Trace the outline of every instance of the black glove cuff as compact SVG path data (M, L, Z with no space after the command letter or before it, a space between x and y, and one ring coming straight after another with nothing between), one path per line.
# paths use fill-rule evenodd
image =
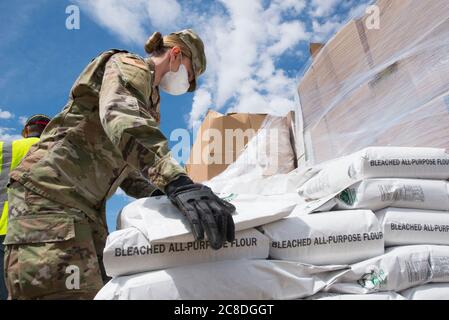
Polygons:
M195 183L186 175L179 175L176 179L169 183L165 188L165 194L169 197L170 197L172 193L176 191L178 188L189 185L193 185Z

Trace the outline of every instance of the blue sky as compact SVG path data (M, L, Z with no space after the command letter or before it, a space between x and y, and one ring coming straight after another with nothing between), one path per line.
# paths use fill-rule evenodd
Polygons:
M188 27L198 32L205 42L208 62L208 69L200 81L199 91L176 97L163 94L161 98L162 130L168 137L175 128L185 128L194 130L209 107L223 112L232 111L284 114L296 107L295 97L298 78L310 62L307 44L312 41L322 42L327 39L351 17L362 13L369 0L235 0L217 1L183 0L22 0L16 1L0 0L0 127L0 140L11 140L19 137L24 118L36 113L43 113L53 117L64 107L73 82L89 61L102 51L111 48L123 48L144 56L143 43L153 31L160 31L164 34ZM108 203L107 217L110 230L114 230L116 214L130 199L119 192ZM80 10L80 30L67 30L66 25L66 7L75 4Z

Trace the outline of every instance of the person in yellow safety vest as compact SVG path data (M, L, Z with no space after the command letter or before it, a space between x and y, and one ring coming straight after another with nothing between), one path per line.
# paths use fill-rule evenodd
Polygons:
M16 168L28 152L31 146L39 141L41 135L47 125L50 121L50 118L44 115L39 114L29 118L25 124L22 135L25 138L9 142L0 141L0 211L1 215L0 220L0 300L5 300L8 296L4 280L4 249L3 242L7 233L8 215L8 203L7 186L9 179L9 172Z

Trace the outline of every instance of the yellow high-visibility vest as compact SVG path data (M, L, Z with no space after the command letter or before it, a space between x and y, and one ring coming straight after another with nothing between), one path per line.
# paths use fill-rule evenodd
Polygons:
M29 150L32 145L39 141L39 138L32 137L34 138L26 138L14 141L12 143L8 142L0 142L0 206L3 210L0 219L0 236L6 235L7 231L8 213L8 203L7 186L9 179L9 173L18 166Z

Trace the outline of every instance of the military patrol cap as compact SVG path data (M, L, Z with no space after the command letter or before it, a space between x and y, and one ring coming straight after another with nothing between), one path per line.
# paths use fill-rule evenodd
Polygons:
M190 49L192 65L195 77L196 78L192 81L188 91L191 92L196 89L196 81L199 76L206 70L206 59L203 42L199 36L191 29L186 29L181 31L173 33L178 36L185 45Z
M155 32L150 36L145 45L145 51L150 54L156 53L163 48L174 47L176 46L180 48L183 55L191 59L193 71L194 71L194 80L191 81L188 91L191 92L195 90L197 78L206 70L206 58L204 50L204 44L198 35L191 29L186 29L184 30L172 33L163 37L160 32Z

